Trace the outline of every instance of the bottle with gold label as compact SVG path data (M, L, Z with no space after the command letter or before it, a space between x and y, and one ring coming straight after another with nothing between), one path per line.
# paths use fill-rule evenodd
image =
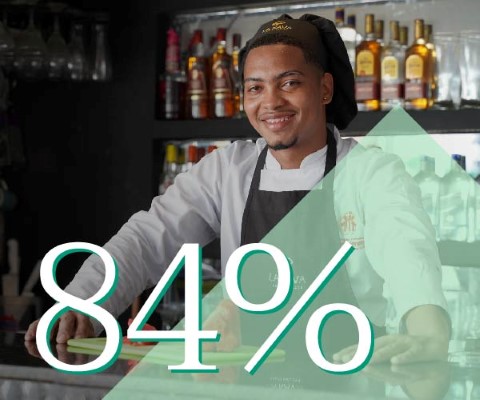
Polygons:
M359 111L370 111L379 110L380 106L380 65L381 47L376 38L374 32L374 17L372 13L365 16L365 38L356 48L355 76L355 94Z
M425 37L426 45L430 52L429 54L430 58L430 72L429 70L430 78L429 106L430 107L432 106L437 97L438 80L437 73L437 53L436 48L433 42L433 29L431 24L425 24Z
M430 61L430 51L426 45L424 37L424 21L421 19L415 19L415 39L412 45L407 49L405 57L405 108L408 109L420 110L427 109L430 101L429 96L431 84Z
M208 88L208 64L203 43L203 34L202 30L196 30L193 36L190 44L191 54L188 58L187 65L187 97L186 114L187 118L196 119L206 119L209 115Z
M211 107L211 116L214 118L229 118L234 116L234 88L231 71L232 67L232 58L226 51L226 28L218 28L217 33L217 40L215 50L211 57L210 103Z
M390 42L382 49L381 64L381 110L389 110L396 106L403 106L404 98L404 51L400 44L399 25L398 21L390 21Z

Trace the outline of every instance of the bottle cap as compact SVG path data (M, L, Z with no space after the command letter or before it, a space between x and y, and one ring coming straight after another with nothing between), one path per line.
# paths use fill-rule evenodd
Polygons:
M343 7L337 7L335 11L335 21L337 25L339 24L343 24L344 22L344 17L345 11Z
M176 31L172 28L169 28L167 32L167 45L175 45L179 44L179 36Z
M217 34L216 38L217 42L225 42L226 40L226 28L218 28L217 30Z
M193 145L190 145L188 148L188 162L196 163L198 160L198 153L197 146Z
M240 48L241 46L241 34L237 33L236 33L234 34L233 35L233 45L234 49L235 47Z
M175 163L177 160L178 153L177 148L177 146L173 144L167 144L166 151L166 161L169 163Z
M356 28L356 15L352 14L347 16L347 25L351 27Z

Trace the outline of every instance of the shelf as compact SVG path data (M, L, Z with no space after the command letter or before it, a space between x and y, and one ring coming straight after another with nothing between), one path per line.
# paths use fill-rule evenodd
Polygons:
M167 140L210 139L236 138L241 139L258 137L258 135L250 125L247 119L195 120L169 121L168 120L156 121L153 139ZM461 110L441 110L409 111L410 116L429 133L480 133L480 109L463 109ZM343 136L365 136L388 112L360 112L347 129L341 132Z
M473 267L480 268L480 242L474 242L470 243L451 241L443 241L438 243L439 252L442 265L446 265L462 267Z

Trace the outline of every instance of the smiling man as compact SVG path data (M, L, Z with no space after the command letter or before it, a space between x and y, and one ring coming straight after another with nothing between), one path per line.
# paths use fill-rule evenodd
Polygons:
M378 338L372 362L387 361L401 363L444 358L447 352L450 326L440 285L440 266L432 228L421 206L418 189L398 158L373 149L362 149L354 140L341 138L337 129L344 129L357 114L354 92L354 78L345 47L333 23L321 17L306 15L297 20L284 15L263 25L241 52L241 67L244 84L244 107L249 120L262 138L255 143L240 141L210 154L188 172L180 175L164 195L155 198L149 211L136 213L105 246L120 268L117 290L102 306L115 316L123 312L143 290L156 284L171 261L184 243L198 243L203 246L217 237L221 238L222 269L234 250L245 244L259 242L308 195L318 196L318 209L329 211L322 229L313 235L307 229L304 218L291 230L296 240L325 250L325 258L331 249L337 249L349 230L362 233L357 242L358 257L332 286L326 302L348 301L362 309L376 326L375 333L380 337L385 320L386 300L382 297L384 286L389 288L397 311L401 317L401 334ZM238 314L229 302L224 302L218 311L211 316L205 328L219 329L223 336L217 350L229 350L240 343ZM103 265L97 256L90 256L66 291L85 299L96 293L103 279ZM63 342L72 337L82 337L100 333L102 325L74 312L68 312L57 325L56 341ZM352 150L360 150L354 166L352 183L339 194L337 178L326 180L322 190L313 190ZM343 329L333 331L331 353L336 361L347 361L353 356L355 338ZM320 268L302 272L297 281L310 282L320 272ZM34 340L36 327L34 322L25 336L27 340ZM386 192L385 196L376 196L375 188ZM409 290L415 282L417 290Z

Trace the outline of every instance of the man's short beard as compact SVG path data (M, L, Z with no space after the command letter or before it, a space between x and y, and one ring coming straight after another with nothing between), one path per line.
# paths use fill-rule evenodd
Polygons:
M269 148L275 151L288 149L292 147L296 144L297 140L297 138L294 138L292 142L288 144L279 143L279 144L274 145L270 145L267 143Z

